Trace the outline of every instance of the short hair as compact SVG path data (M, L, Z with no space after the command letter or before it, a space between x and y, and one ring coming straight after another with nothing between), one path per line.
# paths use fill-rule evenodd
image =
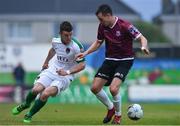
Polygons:
M61 23L60 26L60 32L65 31L70 32L74 29L73 28L70 22L66 21L65 21Z
M110 6L106 4L103 4L99 6L95 14L98 15L100 13L102 13L104 15L108 14L108 13L112 15L113 15L112 10Z

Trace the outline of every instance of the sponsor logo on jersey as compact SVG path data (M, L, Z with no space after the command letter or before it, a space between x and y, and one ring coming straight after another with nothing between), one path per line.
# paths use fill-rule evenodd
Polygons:
M102 73L98 73L98 76L109 78L109 76Z
M69 61L68 58L61 56L57 56L58 61L64 62L68 62Z
M125 76L121 73L118 72L113 75L117 77L123 78Z

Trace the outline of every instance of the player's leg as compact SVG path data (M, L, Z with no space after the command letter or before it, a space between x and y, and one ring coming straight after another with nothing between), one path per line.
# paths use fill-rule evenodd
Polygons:
M121 85L125 79L133 63L133 60L130 60L126 61L119 61L117 64L117 69L116 67L114 77L111 83L110 88L109 88L111 93L113 97L113 102L115 110L115 114L114 118L112 122L114 124L120 124L121 118L121 104L122 100L121 102L120 87Z
M37 93L39 97L40 96L44 90L48 87L49 87L53 80L53 79L52 75L47 72L48 73L43 72L39 75L41 76L35 81L35 85L32 91L33 96L34 95L37 95ZM24 119L23 121L26 122L31 122L31 116L29 116L29 119L25 114ZM37 101L35 101L33 106L32 106L31 110L33 107L34 106L35 106L36 103L37 105ZM28 99L32 102L32 98L31 101L30 99Z
M41 94L39 98L40 99L37 99L32 107L29 112L25 115L24 120L24 122L28 123L31 122L32 116L38 112L46 103L49 97L52 96L52 97L57 95L58 94L62 91L66 89L69 85L70 84L70 80L68 78L64 77L59 77L58 75L58 79L56 78L57 79L53 81L50 85L50 86L45 89Z
M113 108L113 104L110 100L106 93L103 89L104 88L102 88L107 81L107 80L97 77L95 77L95 78L92 85L91 90L102 103L110 110Z
M105 60L101 67L99 69L96 75L95 74L95 78L92 85L91 90L102 103L107 107L108 111L104 119L103 118L103 123L108 123L110 121L114 114L114 109L113 104L106 93L103 89L103 86L111 79L111 75L113 72L112 66L111 62L110 62L106 60Z
M108 123L110 121L114 114L114 109L113 104L109 98L107 94L103 89L102 87L103 87L106 82L107 84L107 80L101 78L95 77L95 78L92 85L91 90L96 96L98 99L99 100L107 107L108 111L106 115L103 120L103 123Z
M46 104L47 100L50 96L54 96L56 95L58 91L57 87L53 86L49 86L51 87L47 87L41 94L40 97L36 100L35 100L34 104L28 113L24 116L24 120L22 120L26 123L27 123L31 122L32 116L37 113L40 109L42 109L45 104Z
M42 92L45 88L45 86L44 85L40 83L36 83L32 89L31 92L30 90L26 98L25 103L29 105L33 102L31 101L35 101L34 100L38 94Z
M110 87L109 86L110 90L110 91L113 97L113 102L115 110L115 116L112 123L115 124L120 124L121 114L121 96L119 90L120 90L120 86L122 82L120 79L115 77L112 81Z
M20 113L24 110L30 107L30 106L32 102L36 98L37 94L43 91L45 87L41 84L40 83L36 83L38 84L35 84L33 88L29 91L24 102L21 104L17 106L12 109L12 114L15 115L19 114Z

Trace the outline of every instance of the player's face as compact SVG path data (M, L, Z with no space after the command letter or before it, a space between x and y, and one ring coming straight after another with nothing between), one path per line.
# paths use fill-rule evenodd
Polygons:
M100 22L101 23L105 26L110 26L111 24L111 15L109 14L104 15L101 13L100 12L97 16L97 17Z
M72 32L63 31L60 33L61 37L61 41L65 44L69 44L71 41Z

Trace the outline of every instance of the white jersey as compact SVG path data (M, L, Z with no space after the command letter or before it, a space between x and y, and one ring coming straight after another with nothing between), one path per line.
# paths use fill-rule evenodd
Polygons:
M82 51L83 47L77 40L73 38L71 42L67 45L63 44L61 40L61 38L53 38L52 41L52 48L55 50L56 54L53 61L52 62L47 70L48 71L52 73L57 75L56 71L60 69L69 70L78 63L84 61L84 59L79 60L75 60L75 55L76 55ZM73 79L74 77L74 75L70 74L72 75L68 75L69 77Z

